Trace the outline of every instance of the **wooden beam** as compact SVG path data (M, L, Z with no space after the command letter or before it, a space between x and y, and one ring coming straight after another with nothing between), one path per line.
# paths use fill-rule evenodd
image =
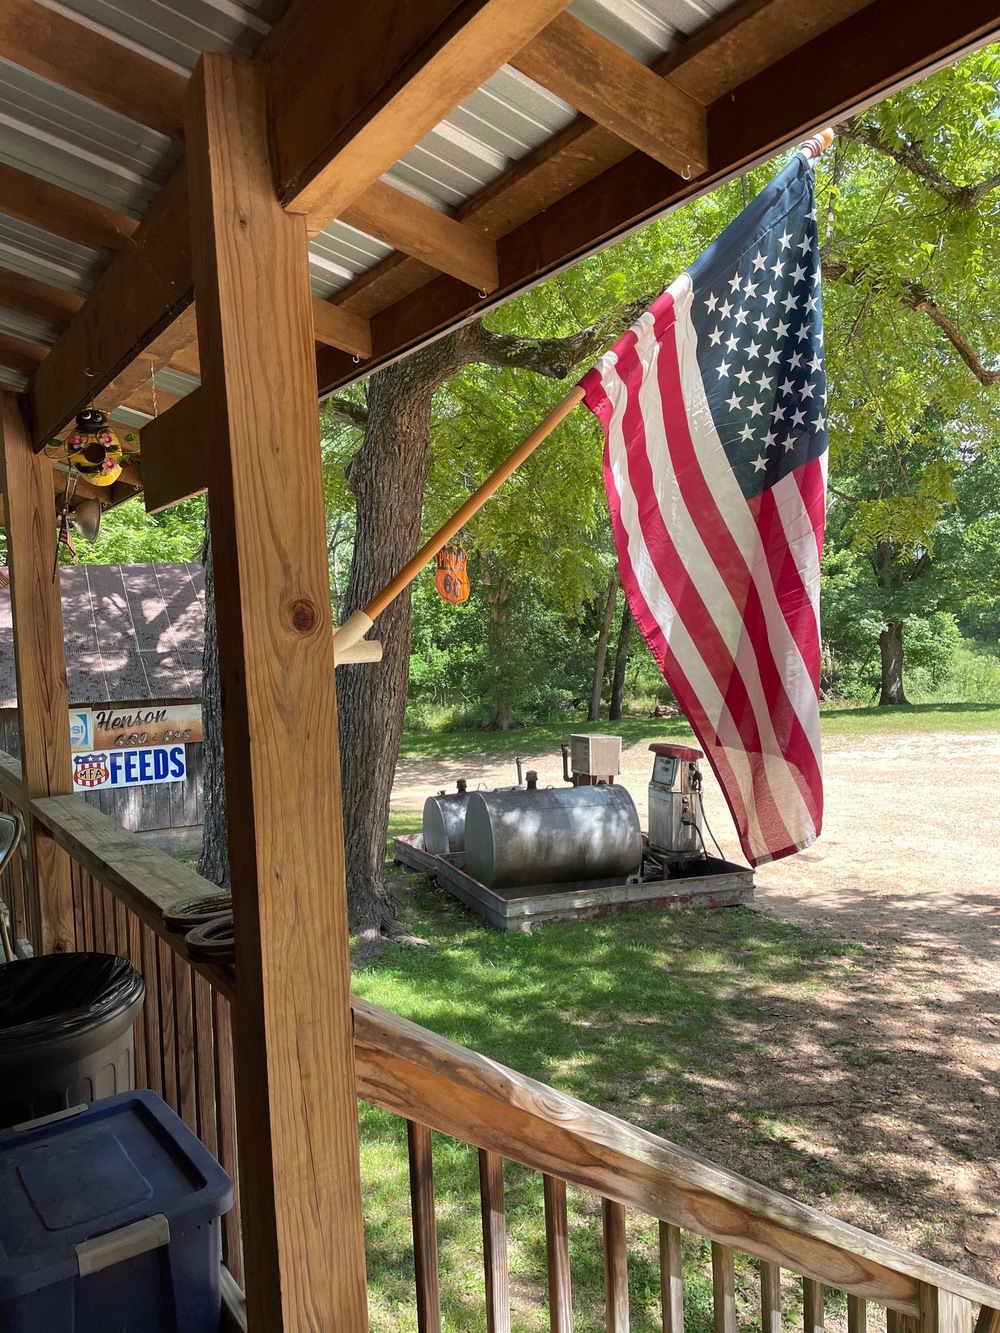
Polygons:
M0 268L0 306L33 316L59 326L64 325L82 306L83 298L8 269Z
M35 372L49 350L40 345L4 332L0 330L0 363L22 374L30 376Z
M795 143L817 127L861 107L1000 34L1000 10L996 0L971 0L964 6L941 6L932 0L870 0L862 9L810 40L800 52L767 68L720 97L708 110L710 168L704 178L689 182L640 153L627 154L574 190L560 194L559 178L567 171L565 159L543 186L550 202L498 239L501 286L488 303L470 298L468 287L444 275L423 282L382 310L354 297L360 284L337 297L340 304L372 316L373 357L364 374L401 355L647 221L665 214L735 172L771 157L780 147ZM331 392L359 379L358 368L342 355L325 348L317 355L320 392ZM533 201L512 193L498 205L498 214L530 212ZM758 51L747 56L747 69L767 59ZM801 82L804 61L817 77ZM390 285L397 268L418 263L405 260L386 275ZM697 52L697 61L711 61L708 47Z
M371 330L367 320L318 298L312 298L312 309L315 341L341 349L360 358L369 358L372 352Z
M37 371L31 391L37 446L54 436L165 330L183 313L193 298L185 168L181 165L153 201L127 248L118 254L98 280L79 311Z
M181 137L184 78L158 62L34 0L4 0L0 7L0 56L78 94L171 137Z
M583 22L567 13L559 15L532 41L509 60L513 66L631 144L688 179L703 173L708 163L705 109L677 86L664 79Z
M0 212L80 245L99 250L117 251L139 226L136 221L103 205L6 164L0 161Z
M205 492L208 486L204 407L204 390L200 388L179 400L174 407L145 426L141 433L142 479L146 512L159 512L183 500Z
M196 342L196 318L193 306L188 306L162 333L147 344L140 355L122 369L106 387L94 396L95 405L107 411L113 410L128 401L138 392L147 397L151 396L149 387L151 377L156 371L169 364L174 357ZM164 402L159 404L159 411L176 401L176 397L164 394ZM139 410L152 410L150 405Z
M198 327L206 418L231 858L238 994L233 1016L241 1193L249 1326L267 1330L332 1329L361 1333L368 1327L354 1064L334 661L310 289L304 220L284 211L275 194L269 166L265 68L206 52L189 88L186 127Z
M415 200L382 181L377 181L342 214L342 221L445 273L458 278L479 290L493 291L499 283L495 243L483 233Z
M564 8L569 0L426 0L420 5L401 6L393 0L378 0L345 8L332 26L327 0L300 0L272 30L261 47L261 56L269 67L276 177L288 210L305 215L310 233L318 232L340 214Z
M53 575L56 541L56 518L50 462L34 454L24 400L5 392L0 393L0 485L4 495L18 706L18 720L24 789L28 799L68 794L72 791L67 688L60 583ZM75 932L69 858L40 823L28 819L29 875L38 915L34 942L37 952L73 951Z

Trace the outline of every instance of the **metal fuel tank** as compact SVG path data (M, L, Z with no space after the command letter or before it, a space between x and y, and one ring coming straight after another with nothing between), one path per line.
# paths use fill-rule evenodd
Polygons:
M469 800L466 779L458 779L456 793L440 792L426 799L423 810L423 849L434 855L462 852L465 848L465 832L466 812Z
M467 873L490 889L600 879L625 878L639 870L642 850L641 830L637 810L628 790L620 786L578 786L567 789L539 789L532 785L533 774L528 773L528 788L473 792L469 799L464 826Z

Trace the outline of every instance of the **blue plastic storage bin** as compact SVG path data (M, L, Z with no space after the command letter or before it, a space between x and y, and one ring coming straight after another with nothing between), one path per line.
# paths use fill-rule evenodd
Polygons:
M211 1154L157 1095L140 1089L0 1132L0 1333L217 1333L220 1316L220 1217L234 1204L233 1184Z

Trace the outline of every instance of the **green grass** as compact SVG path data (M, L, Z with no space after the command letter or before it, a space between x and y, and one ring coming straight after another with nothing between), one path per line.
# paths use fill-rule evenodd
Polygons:
M402 758L445 757L502 758L520 753L533 754L548 750L558 755L558 748L573 732L592 731L621 735L628 746L653 738L682 740L691 736L691 728L683 717L658 720L648 717L627 717L617 722L590 723L578 718L551 724L530 726L503 733L472 729L429 731L409 731L404 734L401 751ZM945 732L1000 731L1000 705L993 703L931 703L887 708L834 706L823 709L821 721L823 736Z
M797 1144L793 1126L769 1110L733 1109L712 1095L711 1080L737 1067L752 1067L760 1039L761 1009L831 985L852 967L857 948L818 938L751 910L638 913L593 922L556 925L528 934L490 930L419 875L400 876L406 929L429 940L434 950L395 946L355 973L355 992L482 1053L676 1141L699 1144L703 1137L751 1136L779 1156L779 1181L806 1177L817 1165ZM373 1326L384 1330L415 1330L405 1127L395 1116L362 1105L362 1133ZM476 1153L458 1142L434 1135L444 1326L453 1329L484 1330L481 1235ZM507 1201L515 1328L547 1329L545 1240L539 1175L507 1164ZM604 1328L600 1201L582 1191L570 1190L570 1244L578 1330ZM629 1250L632 1326L638 1333L660 1327L657 1224L629 1213ZM706 1244L687 1238L687 1329L707 1333L712 1325L710 1254ZM737 1287L741 1321L749 1327L758 1312L755 1265L743 1258ZM417 816L394 815L392 834L412 830Z

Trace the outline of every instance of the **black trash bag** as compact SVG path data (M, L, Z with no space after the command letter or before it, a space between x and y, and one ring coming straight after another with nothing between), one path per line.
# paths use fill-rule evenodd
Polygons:
M13 961L0 966L0 1048L94 1025L130 1008L143 997L143 980L127 960L113 955L93 953L66 953Z

